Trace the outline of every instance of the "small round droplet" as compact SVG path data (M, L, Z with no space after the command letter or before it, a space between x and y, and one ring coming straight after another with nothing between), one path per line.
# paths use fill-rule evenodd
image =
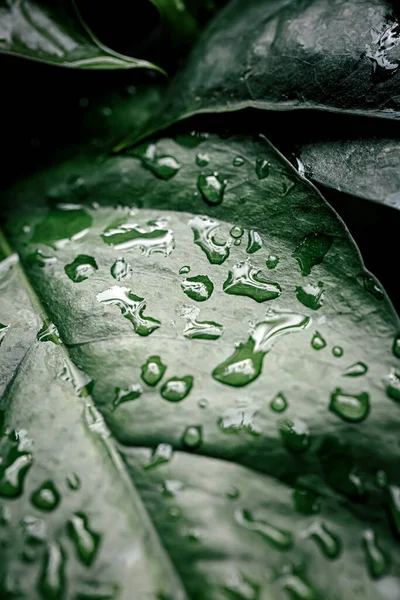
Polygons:
M167 368L162 362L160 356L149 356L146 361L141 367L141 377L144 382L148 385L152 387L156 386L162 378Z
M388 485L388 478L387 473L383 470L378 470L375 475L375 483L378 488L383 489Z
M345 392L340 388L337 388L331 395L331 399L329 407L329 410L337 415L346 421L353 422L360 422L367 418L370 410L369 394L366 392L362 392L358 394L349 394Z
M285 411L288 405L288 403L286 397L281 393L279 393L271 400L270 405L271 409L275 412L279 413Z
M78 283L82 282L90 277L98 268L97 264L94 258L90 256L81 254L82 255L77 256L72 263L65 265L64 269L66 274L73 282Z
M235 239L233 243L235 247L236 246L240 246L241 244L241 240L242 242L241 238L237 238L239 239Z
M209 404L209 401L206 399L200 399L198 402L198 407L202 409L204 409L208 408Z
M339 346L334 346L332 349L332 353L334 356L339 358L340 357L343 355L343 348Z
M233 160L232 162L233 166L234 166L238 167L243 165L245 161L244 162L244 158L240 156L236 156Z
M275 255L271 254L267 257L266 262L266 264L267 268L271 270L276 268L279 262L279 257Z
M212 174L208 175L200 174L197 181L197 186L204 200L209 204L213 205L217 205L221 203L223 199L226 183L220 180L219 176Z
M195 161L197 166L202 167L204 167L208 165L210 161L210 158L208 154L206 153L197 153Z
M60 501L60 495L52 481L46 481L32 494L31 499L32 503L35 507L45 511L50 511L55 509L58 505Z
M68 487L72 490L76 491L80 489L81 485L81 483L80 479L76 473L72 473L67 476L67 481Z
M182 444L186 447L191 449L195 449L199 447L202 443L202 426L190 426L186 428L186 429L182 437Z
M326 347L327 343L318 331L316 331L311 341L311 343L312 347L316 350L320 350Z
M192 388L193 384L193 376L185 376L181 378L175 377L171 378L165 382L160 391L162 397L166 400L170 402L179 402L183 400L190 392Z
M394 338L393 343L392 350L394 355L398 358L400 358L400 335L399 335Z
M244 233L244 229L242 227L238 226L233 226L230 231L230 234L234 239L238 239L242 237Z
M181 517L182 512L180 508L178 507L171 507L168 512L169 516L171 520L176 521Z
M186 265L182 267L181 267L179 271L180 276L181 275L186 274L190 272L190 266Z

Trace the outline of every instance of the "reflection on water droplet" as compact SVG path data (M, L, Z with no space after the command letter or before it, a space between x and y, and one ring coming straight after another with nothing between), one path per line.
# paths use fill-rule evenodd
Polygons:
M305 535L312 538L316 543L326 558L333 560L338 558L341 552L342 546L340 538L330 530L326 524L317 520L306 530Z
M49 211L41 222L36 225L30 242L37 243L42 243L57 248L61 248L70 241L75 241L87 234L92 224L92 216L84 210L82 206L71 204L59 204L57 207Z
M226 494L227 497L232 500L237 500L240 496L240 491L235 487L233 486L229 488Z
M250 262L246 261L233 266L230 271L227 278L223 285L223 290L228 294L241 295L249 297L258 302L262 302L280 297L281 292L281 288L278 283L266 281L259 276L260 270L252 266Z
M97 264L94 258L90 256L81 254L76 257L72 263L65 265L64 270L68 277L74 282L78 283L83 281L89 278L98 268Z
M232 163L234 167L235 166L238 167L243 165L245 161L243 157L239 156L237 156L233 159Z
M249 230L248 235L248 241L246 251L248 254L252 254L256 252L260 249L262 248L262 241L261 237L259 233L253 230Z
M209 299L214 289L214 285L208 276L200 275L184 279L181 283L181 286L185 294L191 299L200 302L205 301Z
M301 241L292 254L299 264L303 276L309 275L313 267L321 263L331 247L333 241L333 237L318 232L317 232L306 235Z
M148 385L152 387L156 386L162 378L167 368L162 362L160 356L149 356L146 361L141 367L141 377L144 382Z
M324 291L322 282L318 282L318 285L308 284L301 286L296 287L296 296L299 301L304 305L309 308L313 310L318 310L323 304L323 299Z
M293 544L293 538L291 533L287 531L279 529L263 520L255 520L248 510L237 510L235 513L235 518L238 523L248 529L257 533L273 545L280 550L287 550L291 548Z
M400 64L396 50L400 43L400 29L399 25L396 21L388 25L384 24L378 29L371 29L371 35L372 39L371 43L365 45L365 56L371 60L373 68L373 79L381 80L393 76L399 68Z
M200 399L197 404L199 408L204 409L208 408L209 404L209 401L206 399Z
M155 221L147 227L142 227L135 223L124 222L120 220L105 229L101 236L105 243L112 246L116 249L121 250L133 248L139 248L144 256L148 257L155 253L161 253L167 256L170 255L175 246L173 231L165 227L165 223L161 221Z
M393 342L392 351L393 349L393 354L398 358L400 358L400 335L398 335L394 338Z
M143 166L149 170L159 178L164 180L168 180L175 176L181 167L178 161L173 156L157 156L157 148L155 144L149 144L145 152L141 158Z
M260 180L264 179L269 176L270 168L270 164L268 160L264 159L257 159L256 162L255 171L257 176Z
M181 267L179 271L180 276L181 275L186 274L190 272L190 266L186 265L182 267Z
M189 222L189 226L192 228L194 236L194 243L200 247L205 253L208 259L211 264L222 264L228 257L230 252L229 247L229 242L220 243L215 241L215 236L220 225L219 221L210 218L206 216L194 216Z
M292 496L295 508L298 513L306 515L311 515L320 512L320 498L318 494L310 490L298 488L294 489Z
M379 301L383 300L384 296L383 290L378 285L373 277L364 273L359 275L357 279L368 293L375 297Z
M233 226L230 231L230 235L235 239L239 239L243 236L244 232L243 228L239 226Z
M331 399L329 409L331 411L343 419L350 422L360 422L367 418L370 410L369 394L366 392L362 392L358 394L351 394L344 392L341 388L337 388L331 395Z
M195 449L199 447L202 443L202 426L190 426L186 428L186 429L182 437L182 444L186 447L191 449Z
M365 553L368 570L371 577L377 579L385 575L389 568L390 564L389 558L381 549L379 545L376 533L372 529L368 529L363 534L363 548Z
M0 324L0 346L6 334L9 327L9 325L5 325L1 323Z
M267 268L271 270L276 268L279 262L279 257L278 257L275 255L270 254L267 258L266 260L266 264Z
M200 312L198 307L187 305L183 305L177 309L177 314L186 320L186 325L183 333L184 337L191 339L199 339L216 340L223 334L224 328L223 326L213 321L198 321L197 318Z
M70 359L65 358L63 370L59 376L61 380L71 383L73 386L75 394L80 397L85 397L90 394L91 390L93 386L93 380L86 374L75 366Z
M237 238L239 239L235 239L233 243L234 246L240 246L241 244L241 240L242 242L241 238Z
M271 400L270 405L271 409L275 412L282 412L287 409L288 403L286 398L283 393L279 393Z
M73 473L72 473L67 476L67 484L70 489L75 491L81 488L81 482L77 474Z
M133 270L130 264L123 257L119 257L112 266L110 270L112 277L118 281L125 281L131 278Z
M143 312L146 308L146 303L145 299L135 295L128 288L116 286L112 287L96 295L98 301L107 305L116 305L121 311L123 317L129 320L132 324L136 333L142 336L148 336L161 326L161 322L154 318L144 316Z
M54 256L50 256L44 253L41 249L38 249L29 255L28 255L26 260L29 266L32 267L37 266L41 268L49 267L49 266L53 265L57 262L57 258Z
M162 397L166 400L170 402L179 402L186 398L190 392L192 388L193 384L193 376L185 376L181 378L173 377L166 381L161 388L160 392Z
M217 424L220 430L224 433L248 433L255 436L259 436L261 432L254 421L254 419L258 413L252 409L243 409L235 408L227 411L217 420Z
M289 450L296 453L301 453L307 450L311 442L309 428L306 422L300 419L289 420L288 418L279 422L278 426L280 435L283 443L286 447Z
M332 349L332 353L334 357L340 358L343 354L343 348L339 346L334 346Z
M346 368L342 376L357 377L362 376L367 373L368 369L368 366L364 363L360 361L353 364Z
M170 498L175 497L179 491L181 491L184 487L183 483L179 481L175 480L164 480L166 481L162 483L161 487L163 496Z
M60 501L60 495L53 482L49 480L43 483L38 489L34 491L31 497L32 504L37 508L46 511L51 511L55 509L59 505Z
M260 600L260 593L261 589L260 586L253 581L248 577L241 574L236 574L228 580L226 582L223 589L225 597L229 600Z
M126 389L122 389L118 387L115 390L115 396L112 405L115 410L120 404L138 399L142 393L142 387L138 384L132 384Z
M34 461L31 452L31 442L27 436L26 431L22 430L14 430L3 436L0 441L0 496L12 498L20 496L23 492L25 478Z
M280 580L281 586L288 596L288 600L321 600L321 599L310 585L305 581L303 577L295 573L290 573L279 578Z
M39 592L44 600L60 600L62 597L65 589L65 579L66 557L62 548L58 543L54 542L47 545L44 561L39 583Z
M389 499L390 513L392 518L393 526L398 537L400 534L400 486L391 485L388 490L389 494Z
M68 520L67 528L68 533L74 545L77 556L84 565L89 566L94 562L100 545L101 535L95 532L90 528L88 517L82 513L76 513Z
M209 134L205 132L191 131L190 134L184 134L176 136L176 142L181 145L185 147L192 148L196 147L203 142L209 138Z
M397 402L400 402L400 375L396 370L391 370L385 379L386 391L387 396L391 399Z
M197 153L195 161L197 166L202 167L203 167L207 166L210 161L210 158L208 154L206 153Z
M162 464L168 463L171 459L173 455L173 449L171 445L166 443L161 443L154 449L152 453L149 461L144 467L145 471L156 467Z
M270 311L266 316L265 320L257 324L253 329L248 340L245 344L239 343L234 352L230 357L216 367L212 373L214 378L224 384L238 387L246 385L252 382L260 375L264 356L269 352L276 339L282 335L301 331L305 329L311 321L310 317L296 313L288 312L280 312Z
M211 174L207 175L203 174L199 174L197 181L197 186L203 198L207 203L212 205L216 205L220 204L223 200L226 182L221 179L217 174Z
M61 345L62 343L58 330L53 323L49 321L45 321L42 327L37 335L37 340L41 342L48 342L50 341L57 345Z
M311 343L312 347L316 350L320 350L326 347L326 342L319 332L317 331L316 331L311 341Z

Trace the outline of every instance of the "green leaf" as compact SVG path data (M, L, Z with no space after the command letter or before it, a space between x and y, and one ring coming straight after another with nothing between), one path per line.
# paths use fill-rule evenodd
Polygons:
M135 59L118 53L104 46L94 35L80 16L74 0L58 0L54 3L47 0L34 1L30 0L12 1L3 0L0 5L0 52L37 60L43 62L71 68L92 69L118 69L149 68L164 72L160 68L144 60Z
M188 9L184 0L150 0L156 7L160 14L161 21L169 37L174 44L189 43L197 37L198 31L198 26L195 18Z
M32 442L33 465L22 473L25 488L17 500L10 497L10 488L0 485L2 511L11 511L11 520L0 533L9 544L0 548L2 569L8 574L2 587L16 585L29 597L60 598L50 588L65 580L67 598L95 598L95 585L119 586L119 591L96 596L131 600L133 589L138 598L216 600L385 600L396 597L400 578L400 561L395 539L399 532L399 321L376 279L364 270L360 255L343 223L317 192L265 140L194 133L186 137L160 140L137 149L134 154L97 160L80 156L17 185L5 196L7 244L21 256L1 262L5 302L1 318L4 332L0 354L4 384L5 426L26 431ZM36 561L22 564L21 519L31 516L43 519L47 530ZM32 505L33 493L52 482L62 497L54 511ZM16 457L16 441L3 434L1 469ZM75 472L83 484L80 491L66 490L65 477ZM78 175L82 179L78 198L70 181Z
M294 0L233 0L217 15L204 32L170 89L157 119L152 119L144 133L150 133L166 127L176 121L201 113L238 111L247 108L283 111L305 109L313 109L394 119L399 119L400 43L399 24L387 0L369 0L361 3L354 0L343 0L333 3L329 0L309 0L302 2ZM131 144L136 138L132 136L118 146L117 151Z

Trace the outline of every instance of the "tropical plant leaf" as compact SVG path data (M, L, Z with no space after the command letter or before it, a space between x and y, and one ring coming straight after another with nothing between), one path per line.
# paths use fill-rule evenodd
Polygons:
M36 599L35 585L46 571L53 586L60 572L58 546L69 560L65 576L69 598L97 598L81 591L83 585L119 585L119 598L130 600L139 587L138 597L208 600L320 600L387 600L398 592L400 567L395 538L399 532L398 401L400 393L398 319L377 281L363 269L359 253L343 223L317 192L263 139L194 134L144 145L133 154L96 160L82 156L18 184L4 197L7 206L5 254L13 256L8 244L19 254L23 269L3 261L2 270L6 268L3 340L0 352L6 388L3 403L7 428L25 429L34 443L34 464L23 475L25 492L16 500L1 498L3 512L12 510L12 519L2 532L9 545L1 549L6 586L16 579L23 592ZM44 519L48 533L35 562L21 564L20 520L29 516ZM52 480L63 495L58 508L46 512L31 505L31 496L44 481ZM74 471L82 482L82 492L65 492L65 476ZM9 458L4 433L1 469ZM97 547L93 560L86 547Z
M0 4L0 52L32 59L65 67L85 69L119 69L148 68L163 71L158 67L151 63L120 54L104 46L94 35L80 16L74 0L60 0L53 2L46 0L35 1L31 0L13 1L3 0Z

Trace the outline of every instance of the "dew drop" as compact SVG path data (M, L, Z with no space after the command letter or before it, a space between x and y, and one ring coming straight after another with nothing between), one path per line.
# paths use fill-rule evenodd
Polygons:
M288 450L295 453L302 453L306 451L310 445L311 441L311 438L308 425L304 420L298 419L290 420L286 419L279 422L278 426L280 435L283 443Z
M337 388L331 395L331 399L329 407L329 410L346 421L353 422L360 422L367 418L370 408L369 394L366 392L362 392L358 394L351 394L344 392L341 388Z
M34 491L31 497L31 501L34 506L39 509L45 511L51 511L57 508L60 502L61 497L57 489L52 481L48 480L43 483L39 488Z
M31 443L24 430L14 430L4 436L0 441L0 496L5 497L14 498L22 495L26 476L33 463L33 457L30 451L31 447Z
M172 458L173 454L173 449L171 445L166 443L161 443L154 449L152 453L149 461L144 467L145 470L149 470L158 466L162 464L168 463Z
M243 228L239 226L233 226L230 231L230 233L231 237L235 239L239 239L243 236L244 232Z
M90 256L81 254L76 257L72 263L65 265L64 270L68 277L74 282L78 283L82 282L92 276L98 268L97 264L94 258Z
M27 262L30 267L34 267L37 266L41 268L49 267L49 266L53 265L57 262L57 258L54 256L50 256L44 253L41 249L37 249L26 258Z
M70 241L75 241L82 238L87 233L92 224L92 218L90 214L79 205L73 204L60 204L55 208L50 210L42 221L36 225L31 241L34 243L42 243L55 248L60 248Z
M9 328L9 325L5 325L1 323L0 324L0 346L4 339L7 332Z
M282 587L287 594L290 600L320 600L318 596L311 586L299 575L291 573L283 576L280 579Z
M68 533L74 545L77 556L84 565L89 566L94 562L100 545L101 535L95 532L90 528L88 517L82 513L76 513L68 520L67 529Z
M248 433L254 436L259 436L261 432L255 423L254 419L258 413L252 409L236 409L227 410L226 413L217 420L217 424L219 428L223 433L232 434Z
M208 408L209 404L209 401L206 399L200 399L197 404L199 408L204 409Z
M388 490L389 496L389 500L390 512L394 528L398 537L400 534L400 486L391 485Z
M192 388L193 384L193 376L185 376L181 378L173 377L166 381L161 388L160 392L162 397L166 400L170 402L179 402L186 398L190 392Z
M398 371L392 370L385 379L386 391L387 396L391 399L397 402L400 402L400 375Z
M121 311L123 317L129 320L132 324L136 333L141 336L148 336L161 326L161 322L155 318L143 316L143 313L146 308L146 303L145 299L135 295L128 288L117 286L112 287L96 295L98 302L108 305L116 305Z
M110 270L112 277L118 281L125 281L131 278L133 270L130 264L123 257L119 257L112 266Z
M237 156L233 159L232 163L234 167L235 166L238 167L243 165L245 161L243 157L239 156Z
M235 513L235 518L238 523L247 529L257 533L274 546L280 550L287 550L291 548L293 544L293 539L292 534L288 531L282 530L263 520L255 520L248 510L237 510Z
M385 471L383 470L378 470L375 475L375 483L378 488L383 489L388 485L388 477Z
M202 167L204 167L208 165L210 161L210 158L208 154L206 153L197 153L195 161L197 166Z
M255 170L257 177L261 180L267 178L269 174L270 170L270 164L268 160L264 159L257 159L256 162Z
M186 274L190 272L190 266L186 265L182 267L181 267L179 271L180 276L181 275Z
M275 255L271 254L267 257L266 262L266 264L267 268L271 270L276 268L279 262L279 258Z
M142 255L147 257L159 252L169 257L175 246L173 231L165 227L164 224L156 221L147 227L142 227L135 223L129 223L124 220L112 224L106 228L101 236L104 242L119 250L124 250L132 248L140 248Z
M260 600L260 586L246 576L234 574L236 575L229 579L224 586L224 595L230 600Z
M185 431L182 437L182 442L183 446L191 449L195 449L199 447L202 443L202 426L188 426Z
M214 285L208 276L200 275L184 279L181 283L181 286L184 292L189 298L198 302L202 302L209 299L214 289Z
M252 254L256 252L260 249L262 248L262 241L261 237L259 233L253 230L249 230L248 235L248 241L246 251L248 254Z
M252 266L250 262L246 261L233 266L229 273L227 278L223 285L223 290L228 294L247 296L258 302L262 302L280 297L281 292L281 288L278 283L266 281L259 276L260 270Z
M298 488L295 488L292 495L294 505L296 512L306 515L311 515L320 512L320 496L316 493L310 490Z
M359 279L358 277L359 282L363 285L365 291L372 295L379 301L383 300L384 296L383 290L381 289L372 276L364 274L360 274Z
M273 411L278 413L282 412L286 410L288 406L288 403L286 398L283 393L279 393L270 401L270 406Z
M292 254L299 264L303 276L309 275L313 267L321 263L331 247L334 239L330 236L317 232L309 234L303 238Z
M233 486L229 488L226 494L227 497L232 500L237 500L240 496L240 491L234 486Z
M153 387L157 385L162 378L167 368L162 362L160 356L149 356L146 361L141 367L141 377L144 382L149 386Z
M79 490L81 486L81 482L80 479L76 473L72 473L67 476L67 484L70 489L74 491L75 491Z
M353 364L346 368L346 369L343 374L343 376L353 377L357 377L362 376L366 374L368 370L368 366L364 363L360 361L360 362L353 363Z
M371 528L363 532L363 547L365 554L367 566L370 576L374 579L378 579L385 575L389 568L390 564L388 556L382 551L379 545L376 533Z
M334 346L332 349L332 353L334 357L340 358L343 354L343 348L339 346Z
M117 583L91 581L87 581L82 584L80 582L79 590L77 594L74 598L74 600L117 600L119 597L119 593L120 589Z
M225 181L221 181L220 177L215 174L204 175L206 174L199 174L197 181L197 186L203 198L207 203L212 205L216 205L220 204L223 200L226 183Z
M323 441L318 451L318 453L324 476L329 486L338 492L352 499L359 501L363 501L365 497L365 485L352 456L352 450L350 446L341 442L332 436L328 436Z
M241 238L237 238L239 239L235 239L233 243L234 246L240 246L241 244L241 240L242 242Z
M135 400L139 398L142 393L142 387L138 384L133 384L126 389L122 389L118 387L115 390L115 396L112 405L114 410L121 404L126 402Z
M39 590L41 595L44 600L60 600L65 592L65 579L66 557L62 548L59 544L53 542L47 546L42 570L39 583Z
M42 327L37 335L37 340L41 342L52 342L57 345L61 345L62 343L57 327L53 323L49 321L45 321Z
M157 156L157 149L155 144L149 144L142 158L142 165L149 170L160 179L164 180L168 180L175 176L181 167L178 161L172 156Z
M393 343L392 350L394 355L398 358L400 358L400 335L399 335L394 338Z
M318 310L323 304L323 300L324 290L322 281L317 284L318 285L308 284L296 287L296 296L300 303L313 310Z
M341 552L342 544L339 537L329 529L325 523L317 521L312 523L305 533L305 535L312 538L316 543L326 558L333 560L338 558Z
M198 307L187 305L183 305L177 309L177 314L187 322L183 334L187 339L200 339L215 340L220 338L224 331L224 327L221 325L213 321L201 321L197 320L200 311Z
M311 341L311 343L312 347L316 350L320 350L326 347L326 345L327 345L325 340L318 331L316 331Z
M220 225L218 221L205 216L195 216L189 221L189 225L192 229L194 236L194 243L200 247L205 253L208 259L211 264L221 264L228 258L230 251L229 246L229 242L218 243L215 239L215 235Z

